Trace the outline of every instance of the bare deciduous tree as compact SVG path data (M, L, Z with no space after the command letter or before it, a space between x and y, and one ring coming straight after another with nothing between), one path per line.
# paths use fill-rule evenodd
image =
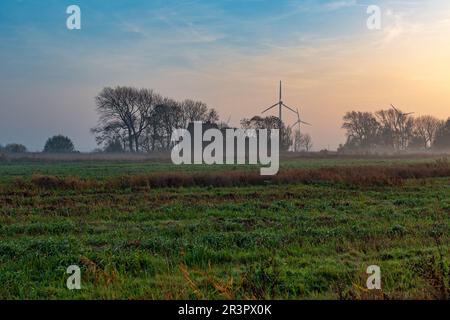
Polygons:
M302 134L301 140L301 144L305 151L310 152L313 146L312 139L312 138L309 134Z
M343 118L344 122L342 128L346 130L347 141L359 147L365 148L369 148L373 146L378 142L379 138L380 130L380 126L375 117L371 113L367 112L360 112L352 111L346 113Z
M162 97L149 89L138 89L130 87L120 87L112 88L108 87L103 89L96 98L97 111L100 117L97 126L91 130L96 136L97 144L107 145L112 142L122 141L124 149L134 152L149 151L160 149L166 150L170 147L172 131L176 128L186 128L191 121L213 122L219 119L217 112L213 109L209 109L207 105L201 102L189 100L179 103L171 99Z
M441 124L436 134L436 138L434 142L433 147L434 147L439 150L450 150L450 117L449 119Z
M293 151L296 152L306 151L307 152L311 151L312 147L313 147L312 138L309 134L302 134L300 130L296 130L294 134L293 145Z
M405 113L393 107L392 109L376 111L375 116L371 114L373 113L352 111L345 114L342 128L347 129L347 144L339 146L341 151L350 150L361 150L362 147L368 151L366 147L387 147L393 150L422 149L422 148L429 149L436 145L436 142L443 126L444 122L432 116L423 116L416 119L409 113Z
M435 140L438 131L443 122L435 117L426 115L427 116L421 116L414 120L414 134L422 141L424 149L430 148Z
M302 135L300 130L296 130L294 134L293 143L293 150L294 152L298 152L302 151Z
M107 128L118 125L124 128L127 132L128 143L130 151L138 151L138 145L134 146L135 139L135 135L137 131L136 126L136 120L139 115L139 111L137 105L137 90L129 87L120 87L112 88L108 87L103 89L99 95L96 98L97 112L100 114L99 125L95 130L100 131L102 127Z
M197 101L189 100L185 100L181 102L181 106L183 113L183 117L185 128L191 122L197 121L201 121L207 123L216 123L219 119L217 112L213 109L208 109L208 107L205 103Z
M393 148L397 150L405 150L413 137L414 122L413 117L402 113L397 112L394 110L388 109L390 110L381 110L375 113L381 126L382 133L382 137L386 145L390 145Z
M126 128L121 121L111 121L106 123L100 123L95 127L90 130L95 135L95 139L98 145L103 145L107 146L114 141L120 141L122 146L122 150L131 150L128 144L129 142L127 137Z

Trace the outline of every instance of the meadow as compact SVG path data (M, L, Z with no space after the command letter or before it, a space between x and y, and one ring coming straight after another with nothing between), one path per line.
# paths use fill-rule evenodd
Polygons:
M164 160L48 160L16 159L0 162L0 299L450 299L450 165L448 160L430 157L318 158L289 158L282 161L279 178L263 179L257 177L257 168L250 166L175 166ZM382 274L382 290L366 290L366 267L379 264ZM82 290L66 289L66 267L76 264L82 268Z

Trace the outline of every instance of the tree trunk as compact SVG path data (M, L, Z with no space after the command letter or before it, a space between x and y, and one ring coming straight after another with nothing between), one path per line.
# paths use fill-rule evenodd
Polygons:
M128 128L128 140L130 151L130 152L134 152L133 147L133 139L131 131L132 130Z

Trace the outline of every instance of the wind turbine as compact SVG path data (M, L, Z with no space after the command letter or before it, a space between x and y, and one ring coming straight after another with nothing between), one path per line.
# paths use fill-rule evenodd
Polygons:
M283 123L282 120L282 108L284 107L288 109L294 113L296 113L297 112L285 104L284 103L282 100L282 83L280 80L279 95L279 101L270 107L264 110L262 113L263 114L268 111L278 106L279 108L279 119L281 124Z
M401 116L402 118L406 116L414 114L414 112L406 113L404 113L396 108L392 103L391 106L394 109L398 116Z
M298 120L294 124L289 127L292 128L296 125L298 124L299 132L300 130L301 124L305 124L311 126L311 124L303 121L300 118L300 116L298 108L297 109L297 116Z
M397 126L399 127L397 130L401 140L401 146L402 148L406 148L406 142L407 138L405 136L405 129L406 131L405 125L405 121L407 116L414 114L414 112L405 113L396 108L392 103L391 106L394 110L397 115Z
M298 125L298 137L296 132L295 137L295 141L297 141L297 140L298 138L300 142L301 140L301 124L312 125L308 123L301 120L298 108L297 109L297 116L298 120L292 125L288 128L292 128L297 125ZM297 142L294 145L294 151L298 151L297 148Z

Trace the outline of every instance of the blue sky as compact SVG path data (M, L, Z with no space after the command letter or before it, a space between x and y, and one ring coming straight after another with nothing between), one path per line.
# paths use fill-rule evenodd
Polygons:
M85 66L78 63L87 60L91 61L101 56L122 61L129 57L139 63L139 68L144 67L150 70L169 68L194 68L198 60L215 59L222 54L222 50L234 50L244 54L257 54L278 45L289 46L303 38L314 37L331 37L343 34L350 35L358 30L357 25L363 25L365 20L348 19L361 9L352 5L354 1L329 1L243 0L239 1L223 0L219 1L197 0L178 1L144 0L92 0L78 1L42 0L7 0L0 3L0 36L2 40L2 57L10 62L4 66L8 75L21 81L35 81L35 77L47 76L52 79L74 81L85 80ZM69 4L78 4L82 10L82 31L70 31L65 28L66 9ZM339 8L350 9L338 14Z
M428 37L438 35L436 19L447 26L449 2L440 0L421 1L293 0L163 0L63 0L2 0L0 4L0 144L15 142L24 143L32 150L41 149L48 136L61 133L72 137L79 150L87 151L96 147L89 129L96 124L94 97L104 86L127 85L152 88L176 99L193 98L205 101L226 119L231 115L236 126L241 118L252 116L276 98L276 82L283 79L286 83L287 102L303 108L305 116L316 125L310 129L317 148L334 147L344 139L339 123L345 108L374 108L395 98L399 102L409 103L407 92L377 97L369 89L360 87L365 80L381 91L382 75L367 65L377 65L379 69L393 66L384 65L388 51L393 60L405 47L412 48L413 44L407 37ZM369 4L379 4L383 10L385 29L377 34L366 29L366 9ZM70 31L66 27L66 8L73 3L81 7L83 29ZM426 92L440 99L443 93L428 90ZM399 72L409 72L399 59ZM410 56L411 61L421 63L427 60ZM444 116L444 105L437 108L439 116ZM354 98L355 90L363 90L365 94ZM360 64L353 66L346 65L351 60ZM397 75L390 80L399 82ZM429 77L424 68L423 77Z

